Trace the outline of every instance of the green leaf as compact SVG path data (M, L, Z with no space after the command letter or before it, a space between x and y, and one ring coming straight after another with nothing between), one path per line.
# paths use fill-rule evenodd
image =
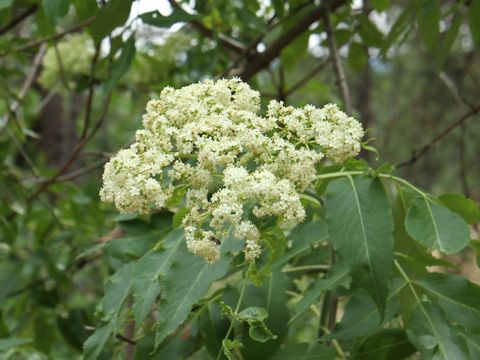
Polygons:
M212 264L207 263L204 259L189 252L186 247L186 243L182 241L176 255L171 264L170 268L166 273L162 283L162 293L158 308L159 314L169 314L165 316L161 316L156 325L155 347L159 346L161 342L181 324L185 321L192 308L206 293L214 281L219 279L227 273L229 262L228 257L224 254L216 263Z
M166 276L175 257L176 257L180 247L185 240L183 234L183 229L178 229L171 232L164 242L164 247L163 251L153 250L149 252L136 262L134 266L133 297L133 313L137 326L146 318L151 311L155 301L161 290L161 277Z
M428 49L432 55L436 57L438 55L440 35L439 26L441 12L440 11L440 0L424 0L421 8L419 13L418 20L419 31L423 41Z
M132 285L133 262L124 265L110 277L106 286L105 294L100 303L99 307L99 311L102 317L101 320L102 326L96 329L94 333L88 338L84 344L84 355L86 360L92 359L96 359L103 349L109 337L115 329L117 319L123 304L130 292Z
M0 352L5 352L18 346L24 345L32 342L32 340L19 338L13 337L9 338L4 338L0 339Z
M371 4L373 8L374 9L380 12L387 10L390 6L390 0L371 0Z
M109 76L107 80L104 85L105 87L105 92L110 92L115 86L124 74L127 72L131 65L136 52L135 43L135 34L132 34L128 40L125 43L122 49L120 56L116 59L112 63Z
M132 279L133 267L133 263L128 263L123 266L110 277L107 283L104 297L102 298L100 307L103 321L109 321L117 316L126 298L129 294L131 289L133 278Z
M336 357L336 353L335 349L327 346L316 343L302 343L300 344L292 344L285 347L279 350L272 358L272 360L299 360L303 359L314 360L334 360Z
M256 306L251 306L253 307L248 307L244 309L237 315L237 319L240 321L251 322L261 322L267 318L268 318L268 312L265 308Z
M373 47L380 48L383 46L383 42L384 40L383 35L374 23L373 24L367 16L361 16L361 25L359 29L359 33L365 45Z
M452 20L449 28L443 34L440 51L438 55L438 67L440 70L443 66L449 54L453 44L458 34L461 25L463 21L463 14L456 9L456 12Z
M445 315L439 307L431 303L425 302L421 302L412 316L407 333L410 340L420 352L423 359L436 359L453 360L464 359L467 352L467 347L465 342L459 333L445 317Z
M190 14L180 9L174 8L172 13L168 16L164 16L157 10L145 13L139 15L140 19L146 24L158 27L169 27L176 23L181 22L188 22L194 20L199 19L199 16Z
M322 340L343 339L352 339L361 336L368 336L378 331L384 322L391 318L391 310L388 311L388 314L383 321L375 304L369 296L361 293L358 293L353 295L346 305L344 314L340 322L335 327L331 333L323 337Z
M242 330L242 336L240 340L243 344L242 354L244 359L268 359L278 350L286 336L288 331L287 323L289 319L289 311L287 305L287 297L285 292L290 282L289 278L278 269L275 269L260 288L251 284L247 286L245 293L244 305L247 307L264 307L270 316L264 321L265 325L272 333L276 335L276 338L265 342L259 342L261 336L265 337L269 334L260 329L255 329L252 337L250 332L247 336L246 325ZM256 330L263 331L260 333Z
M323 220L317 220L311 222L298 224L290 233L289 238L292 242L292 246L280 259L276 261L275 265L279 266L286 263L291 259L307 251L312 249L312 245L328 239L328 228L326 222Z
M480 50L480 0L471 0L470 3L468 13L468 18L470 30L476 48Z
M112 321L107 323L103 326L96 329L94 333L88 338L84 344L84 360L92 360L97 359L104 347L110 336L115 329L115 322Z
M395 329L385 329L378 333L364 340L354 348L352 359L357 360L403 360L414 354L416 350L410 342L407 337L405 330L403 329L393 328Z
M373 179L362 177L349 177L333 181L328 186L326 194L326 211L331 241L340 259L349 269L354 281L361 287L365 289L372 298L382 314L384 313L386 301L392 279L393 257L392 215L385 191L381 183L377 178Z
M472 224L476 223L480 221L480 208L475 201L465 197L461 194L451 193L440 195L439 199L444 205L452 211L460 215L468 224Z
M70 0L42 0L42 5L45 13L54 26L58 21L60 19L67 14L70 4Z
M288 46L281 52L281 57L282 63L286 70L290 70L294 68L298 63L298 62L304 58L308 48L308 43L310 35L310 32L307 31L298 37Z
M417 17L417 13L422 4L423 0L410 0L408 4L392 26L390 31L385 40L383 49L382 50L382 54L385 55L389 49L406 30L410 27Z
M469 243L469 231L468 226L460 216L452 212L447 208L434 204L426 196L420 197L413 201L408 211L405 223L408 233L416 240L427 247L435 249L447 254L452 254L460 251Z
M462 276L456 275L445 275L437 273L430 273L414 281L415 284L423 287L425 291L436 299L437 303L443 310L449 319L463 326L467 329L474 332L480 331L480 287L470 282Z
M352 69L358 72L360 72L367 66L368 62L368 53L366 48L363 44L356 42L352 42L349 47L348 62Z
M98 13L93 24L89 28L93 38L96 44L99 44L101 40L111 33L116 28L125 24L129 16L132 2L123 0L110 0L105 7L101 8Z
M332 290L338 285L343 283L349 279L349 273L348 269L344 267L344 268L337 269L332 270L332 274L328 277L324 279L319 279L314 282L313 286L308 289L303 295L303 298L295 306L295 312L294 316L290 319L289 324L299 318L311 305L317 301L320 295L326 291Z
M11 6L13 2L13 0L0 0L0 10Z

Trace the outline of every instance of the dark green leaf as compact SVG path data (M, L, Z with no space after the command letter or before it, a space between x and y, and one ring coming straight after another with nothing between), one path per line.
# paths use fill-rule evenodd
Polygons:
M315 343L304 343L300 344L292 344L280 349L273 357L272 360L299 360L303 359L314 360L334 360L336 357L336 353L335 349L327 346Z
M70 2L69 0L42 0L42 5L45 13L52 23L52 24L56 24L58 21L60 19L67 14L69 8Z
M367 291L383 315L389 289L392 279L393 257L393 238L392 234L393 228L391 210L383 187L379 179L370 179L363 177L353 178L349 177L336 180L330 183L327 188L326 199L327 220L332 244L337 252L340 259L350 270L354 281Z
M178 229L171 232L164 242L164 249L161 251L157 250L153 250L149 252L135 263L134 267L133 296L133 312L137 326L144 320L151 311L155 301L160 292L161 286L161 277L166 276L171 265L175 258L180 247L185 240L183 234L183 229Z
M479 50L480 46L480 0L471 0L469 4L468 17L470 30L475 45Z
M437 303L443 310L449 319L463 326L468 330L476 332L480 331L480 287L470 282L462 276L456 275L445 275L437 273L430 273L414 281L415 284L423 287L425 291L436 299Z
M376 332L380 329L382 324L392 316L390 308L384 322L375 304L369 296L359 293L358 294L354 294L345 307L345 312L340 322L336 325L331 334L327 335L323 337L324 340L339 339L352 339L361 336L367 336Z
M437 359L452 360L465 359L465 355L467 351L466 343L457 330L449 323L441 309L435 305L427 302L421 302L412 317L407 332L409 339L420 352L423 359Z
M440 195L439 199L444 205L452 211L458 214L469 224L473 224L480 221L480 208L476 202L460 194L452 193Z
M386 329L362 341L360 345L355 348L352 358L356 360L403 360L414 354L416 350L412 345L408 339L404 329Z
M297 319L301 315L302 315L307 308L318 300L321 294L325 292L333 289L340 284L346 282L349 278L348 274L349 272L347 268L336 268L328 278L324 279L320 279L316 280L312 286L304 293L303 298L295 306L295 312L294 316L290 319L289 323L291 323Z
M440 0L424 0L421 8L419 13L418 20L419 31L423 41L428 49L432 55L436 57L438 55L439 45L439 40L440 34L439 30L440 12Z
M105 7L101 8L96 17L95 21L90 27L93 38L97 44L108 35L116 28L125 24L129 16L131 7L131 1L119 0L110 0Z
M115 328L115 322L111 321L100 328L96 329L94 333L88 338L84 344L84 356L85 360L92 360L97 359L104 347L110 336L113 332Z
M182 241L179 249L173 261L162 282L162 293L158 308L159 314L168 314L168 316L161 316L156 326L156 334L155 343L156 347L181 324L185 321L193 306L203 297L210 287L212 283L225 275L228 269L229 261L228 257L224 254L216 263L212 264L207 263L203 258L194 255L187 250L185 242Z
M367 66L368 62L368 53L366 48L363 44L356 42L352 42L349 47L348 61L353 70L360 72Z
M123 46L122 51L119 57L113 61L110 72L109 76L104 85L107 93L111 91L115 86L123 75L127 72L131 65L136 52L135 43L135 34L132 34Z
M200 17L197 15L193 15L179 9L174 9L172 13L168 16L164 16L157 10L145 13L139 15L140 19L146 24L158 27L169 27L174 24L180 22L187 22L198 19Z
M445 207L439 206L431 202L428 198L424 196L416 199L411 205L408 211L405 223L408 233L416 240L426 247L435 249L447 254L452 254L460 251L469 243L469 231L468 226L462 218Z
M449 28L444 32L441 44L441 48L439 53L437 63L438 61L438 68L440 69L443 67L444 63L447 58L449 54L453 44L457 36L461 25L463 21L463 15L458 9L452 20Z

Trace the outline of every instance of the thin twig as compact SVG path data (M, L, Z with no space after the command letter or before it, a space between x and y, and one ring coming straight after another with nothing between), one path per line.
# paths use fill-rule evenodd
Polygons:
M418 149L413 151L410 159L406 161L399 163L396 167L398 168L403 167L414 164L414 163L433 147L436 143L442 139L457 127L463 124L467 120L480 112L480 105L477 105L463 115L458 119L452 123L443 130L437 135L428 143L424 146Z
M89 78L89 86L85 112L84 125L82 133L79 140L84 140L87 135L88 130L90 122L92 110L93 100L95 88L95 69L97 61L99 57L100 51L100 44L97 45L94 55L91 61L90 67Z
M346 113L351 115L352 111L352 105L350 93L348 85L342 63L339 53L338 48L337 42L334 34L329 15L330 9L324 12L324 23L328 41L332 63L334 68L337 79L337 82L340 89L344 104Z
M326 61L321 61L308 73L289 89L284 93L287 97L302 87L311 80L312 80L314 75L315 75L323 69L327 63Z
M53 40L58 40L71 33L75 33L92 24L96 17L92 17L71 28L57 34L39 39L18 47L13 50L12 52L16 53L25 51L43 44ZM0 54L0 57L3 57L11 53L9 52Z
M36 12L38 8L38 4L34 4L28 8L17 16L13 18L4 26L0 28L0 35L2 35L6 33L12 29L28 17Z
M47 45L43 44L35 56L33 62L33 64L28 74L16 99L10 107L2 121L0 132L1 133L5 128L8 124L13 115L14 117L24 99L37 78L39 70L41 64L46 51L46 46Z
M233 51L237 53L243 53L245 50L245 46L241 43L236 40L229 37L221 33L217 35L219 39L226 48ZM193 20L188 23L198 31L205 36L211 38L215 37L213 31L204 25L204 24L197 20ZM174 8L184 11L180 4L179 4L174 0L169 0L170 5Z
M274 59L280 54L283 49L293 42L296 38L302 34L314 23L322 18L326 10L326 7L323 3L316 7L310 12L306 14L288 30L282 34L263 52L257 56L252 58L250 62L247 63L243 70L236 74L240 77L245 80L249 79L267 66ZM346 4L346 0L331 0L329 8L332 11Z

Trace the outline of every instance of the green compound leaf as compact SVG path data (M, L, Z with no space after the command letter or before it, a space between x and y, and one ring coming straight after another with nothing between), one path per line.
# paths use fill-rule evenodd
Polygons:
M337 286L345 282L349 279L348 270L347 268L336 268L329 277L323 279L319 279L314 282L313 286L308 289L304 294L302 299L296 304L294 308L295 312L294 316L290 319L289 324L298 319L311 305L317 301L321 294L326 291L334 289Z
M406 228L411 237L412 237L423 245L429 248L435 249L447 254L452 254L461 251L469 242L469 227L461 217L447 208L434 204L426 197L418 197L411 205L408 211L405 221Z
M329 184L326 194L326 211L331 241L340 259L349 269L354 281L367 291L372 298L383 316L386 305L386 301L392 279L393 257L393 224L391 211L385 191L379 179L370 179L363 177L337 179Z
M480 331L480 287L470 282L462 276L456 275L445 275L437 273L430 273L414 281L415 284L421 286L427 293L435 298L437 303L442 309L450 320L455 322L463 326L470 331L476 332Z
M42 3L43 9L45 13L54 26L58 21L60 19L67 14L70 4L70 0L43 0Z
M422 359L434 359L453 360L464 359L467 352L467 347L465 341L455 328L446 318L442 310L437 306L431 303L425 302L420 302L409 323L409 328L407 332L409 339L421 353Z
M88 338L84 344L84 356L86 360L95 359L98 357L116 326L117 319L124 302L131 290L132 284L133 262L124 265L112 275L109 279L106 287L105 294L100 304L99 309L102 316L101 321L101 326Z
M167 275L171 265L179 250L184 241L184 236L183 229L178 229L171 232L164 242L164 249L161 251L157 250L153 250L149 252L136 262L134 268L133 297L133 312L137 326L146 318L151 311L155 301L161 290L161 277Z
M229 263L229 258L224 254L216 263L212 264L207 263L203 258L194 255L187 250L185 242L182 241L176 255L164 277L162 284L162 293L158 308L160 318L156 326L155 347L158 347L165 338L177 329L187 318L193 306L203 297L210 287L213 282L226 275Z

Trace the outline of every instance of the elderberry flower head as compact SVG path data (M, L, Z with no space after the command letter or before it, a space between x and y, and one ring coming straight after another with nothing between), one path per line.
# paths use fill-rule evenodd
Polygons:
M186 189L186 214L183 221L188 249L211 262L218 260L220 253L219 246L231 230L235 238L245 240L244 252L246 260L251 261L261 255L260 232L254 223L256 218L275 216L294 222L302 221L306 214L298 196L315 182L318 164L324 157L338 163L358 154L363 133L361 124L338 109L337 105L329 104L320 109L310 105L300 108L285 106L282 102L270 101L265 116L260 115L260 95L239 79L213 81L209 80L175 90L169 87L163 89L159 99L149 101L143 120L143 129L136 132L136 141L127 149L122 150L106 164L103 176L103 186L100 192L101 200L113 203L121 211L144 213L164 207L177 189Z

